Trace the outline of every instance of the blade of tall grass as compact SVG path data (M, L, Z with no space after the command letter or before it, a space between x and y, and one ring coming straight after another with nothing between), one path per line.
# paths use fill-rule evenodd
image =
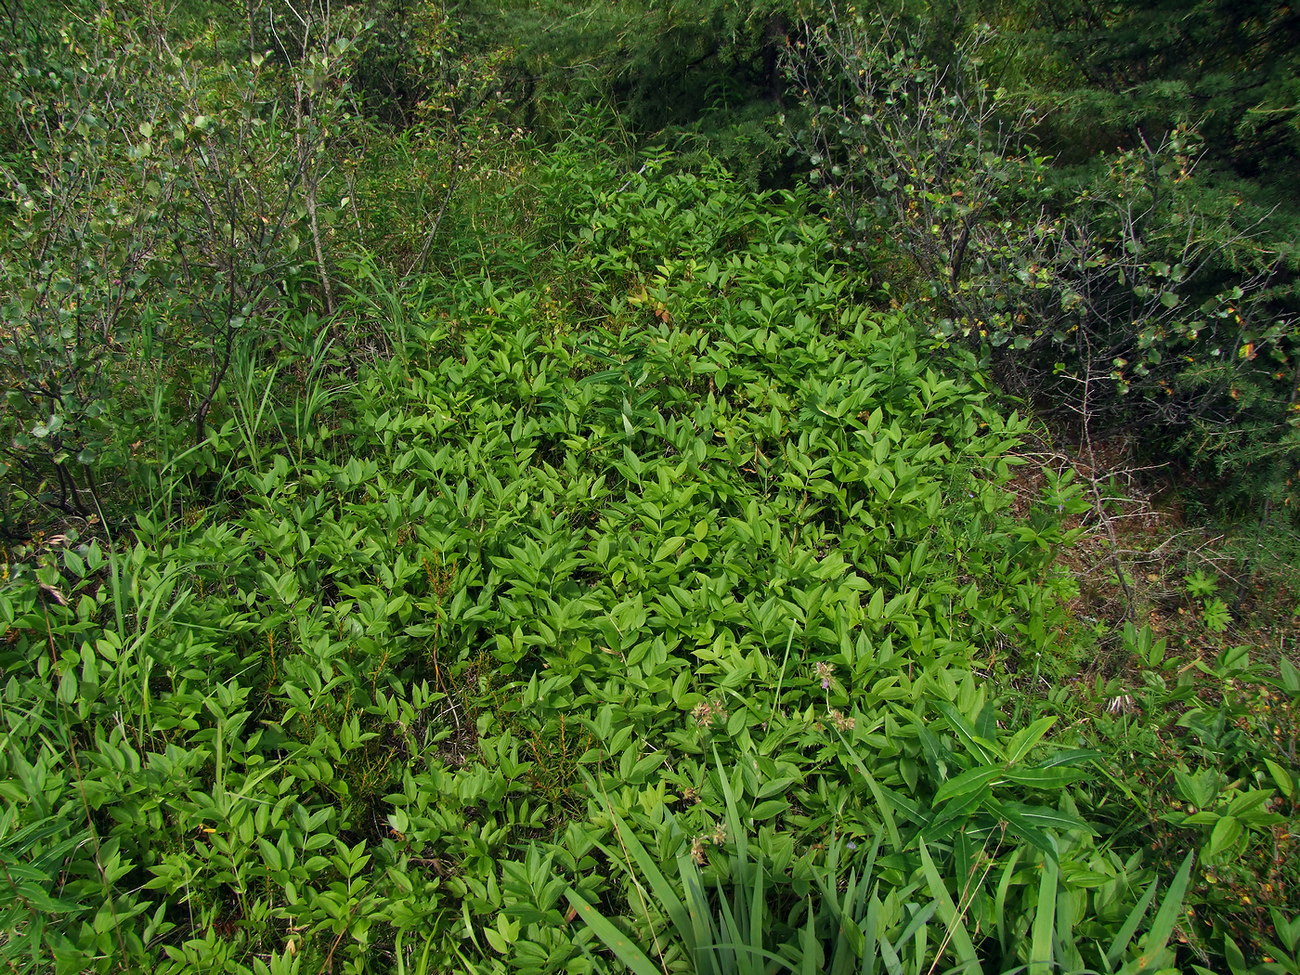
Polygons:
M880 902L873 892L868 903L864 926L864 939L861 957L862 964L859 975L875 975L876 969ZM886 943L882 941L879 947L883 955Z
M381 351L389 357L405 364L408 358L407 348L412 336L411 321L407 310L413 306L412 294L401 292L393 286L393 277L380 270L372 257L364 255L351 265L350 269L356 279L355 283L347 286L354 311L360 313L357 318L367 318L377 331L373 338L381 338L386 348Z
M1119 963L1132 940L1138 928L1154 900L1157 890L1157 885L1154 881L1146 889L1117 932L1105 956L1108 963L1113 967Z
M751 957L758 958L764 951L764 935L767 930L766 910L768 906L764 872L760 863L756 868L747 919L748 950L752 953ZM738 895L743 893L743 887L737 890ZM721 898L725 904L727 898Z
M410 975L428 975L429 967L429 956L433 945L434 937L425 938L423 950L410 971ZM396 936L394 948L394 953L396 960L396 975L408 975L405 960L405 952L403 942L403 932L399 932ZM472 971L472 967L465 970Z
M119 674L125 674L134 669L138 676L138 693L135 701L122 701L123 706L136 710L136 746L144 749L145 730L151 727L152 698L151 685L155 656L149 650L152 637L162 628L173 622L178 613L193 597L189 588L176 595L177 583L183 573L190 571L190 566L178 563L159 576L149 576L144 582L149 589L141 591L142 579L117 547L110 545L107 549L109 595L113 610L113 622L120 647Z
M1010 956L1013 949L1009 938L1006 914L1006 900L1020 859L1024 851L1024 847L1015 847L1003 868L996 890L994 903L995 921L998 938L1004 957Z
M1050 975L1054 968L1054 956L1053 952L1057 890L1059 878L1059 865L1053 858L1045 857L1043 862L1036 908L1031 932L1030 955L1028 970L1029 975Z
M247 464L255 471L261 469L262 441L269 408L273 402L272 394L279 376L281 364L275 361L263 375L260 367L257 345L261 338L251 338L236 345L232 357L228 381L237 431L243 444ZM237 459L233 457L229 461L227 474L231 465L237 464Z
M738 766L733 774L738 779L734 785L723 772L724 767L715 745L713 751L714 762L724 799L726 827L734 845L741 870L748 870L750 865L747 833L740 820L736 798L739 782L740 770Z
M780 706L781 694L792 644L795 628L792 621L789 632L786 645L781 663L771 708L768 719L769 725L773 721Z
M737 901L735 910L720 886L718 892L720 923L717 930L718 940L711 943L700 943L695 960L697 973L709 972L713 975L762 975L771 970L762 962L767 959L779 966L790 967L788 962L764 947L764 936L767 930L766 911L766 890L761 869L755 872L750 902L746 901L744 884L732 886ZM692 875L698 877L698 869L691 863L690 868ZM709 904L705 901L700 905L707 911Z
M571 889L565 892L571 906L604 944L636 975L664 975L665 970L653 964L643 951L635 945L614 924L574 891Z
M797 975L818 975L823 970L824 960L824 953L818 941L816 926L816 914L810 909L802 935L802 956L800 965L797 971Z
M965 908L958 909L946 887L923 840L918 838L918 849L922 865L940 916L946 926L945 940L953 944L959 964L966 966L977 975L982 971L970 936L965 927L963 917Z
M325 375L330 359L329 354L335 343L328 330L322 329L305 341L308 367L302 390L293 398L292 409L293 436L282 438L297 448L296 465L301 470L305 459L305 443L313 431L313 425L318 414L329 407L340 394L350 388L350 383L327 388L324 383Z
M682 941L684 949L696 972L702 975L719 975L721 970L717 957L707 949L719 940L714 924L706 890L697 870L684 869L680 872L686 899L688 925L676 929Z
M1126 975L1153 970L1158 965L1167 943L1177 923L1188 886L1196 852L1187 855L1164 897L1143 943L1139 956L1121 970Z
M695 945L698 920L679 896L635 834L615 811L607 796L601 793L602 801L613 826L615 837L622 849L616 852L604 844L597 844L613 861L623 863L632 877L634 885L643 902L641 907L644 914L649 917L649 896L640 883L638 877L643 878L649 883L653 897L667 915L673 928L684 938L686 950L691 951Z
M837 728L837 734L851 761L863 777L875 799L892 847L896 850L901 850L903 846L899 830L890 805L878 784L845 736Z
M904 975L904 971L900 957L894 947L888 941L880 940L880 948L885 964L888 975Z
M914 912L908 923L896 939L897 945L902 945L915 938L917 931L926 926L937 911L939 905L934 900Z

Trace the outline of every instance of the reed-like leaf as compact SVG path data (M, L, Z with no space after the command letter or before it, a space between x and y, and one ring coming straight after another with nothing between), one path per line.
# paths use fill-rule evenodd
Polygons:
M1041 868L1040 881L1031 933L1028 975L1050 975L1054 970L1054 952L1055 918L1059 871L1058 861L1052 857L1045 857Z

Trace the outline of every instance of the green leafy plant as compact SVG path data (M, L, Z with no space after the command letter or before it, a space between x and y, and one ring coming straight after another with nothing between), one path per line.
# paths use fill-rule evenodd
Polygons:
M346 18L311 22L308 49L282 71L257 51L235 63L212 63L188 45L174 53L150 25L104 13L80 32L69 28L16 53L13 105L23 120L21 141L0 159L6 203L3 228L5 303L0 308L0 386L9 407L5 420L6 507L11 521L34 516L41 507L55 517L97 517L114 506L99 488L133 470L146 435L165 433L151 448L165 465L184 453L201 477L203 454L186 451L204 442L235 355L266 355L257 341L278 303L291 304L316 289L324 313L334 312L332 269L323 249L328 208L321 199L331 143L352 127L347 89L333 83L347 70L354 27ZM314 283L301 286L304 265L314 266Z
M1228 629L1232 622L1231 614L1225 601L1217 597L1218 587L1218 579L1202 570L1198 570L1194 573L1183 578L1188 594L1200 602L1202 613L1202 622L1208 630L1214 633L1221 633Z
M1086 168L1057 168L1032 139L1042 118L1029 101L994 85L988 63L999 43L987 25L974 25L936 59L941 42L904 22L834 7L827 16L807 20L789 57L791 75L805 95L810 119L797 134L839 223L845 248L862 255L881 284L926 310L936 334L986 349L1012 391L1092 435L1142 428L1158 431L1206 470L1225 472L1235 463L1241 487L1257 510L1273 511L1292 485L1297 431L1292 414L1297 331L1295 318L1267 285L1290 261L1287 247L1265 245L1258 225L1242 219L1241 199L1209 189L1194 172L1200 142L1187 125L1166 125L1163 140L1137 139L1128 149L1094 157Z
M643 933L634 936L571 888L566 895L575 910L622 966L640 975L652 975L684 964L688 971L714 973L933 971L950 959L958 970L980 971L986 962L978 927L971 927L971 894L984 877L975 877L955 902L925 842L917 837L901 848L892 829L879 833L863 856L851 855L856 845L836 838L827 844L823 862L806 867L804 880L792 880L753 845L724 773L725 825L710 842L695 841L685 851L682 830L671 816L665 821L676 847L675 880L661 870L657 857L637 838L635 828L604 802L614 832L610 842L597 845L630 876L629 905ZM1194 858L1187 856L1151 919L1146 920L1158 891L1154 882L1135 904L1097 960L1102 970L1131 973L1156 970L1177 923ZM1085 937L1075 930L1056 859L1043 858L1026 946L1027 965L1009 969L1084 971ZM890 877L905 856L924 880L897 890ZM1011 858L1000 886L996 929L1000 932L1016 922L1007 917L1006 884L1017 858ZM910 901L900 912L900 894Z
M292 207L300 238L264 280L286 287L236 334L199 444L191 424L208 386L184 387L162 312L143 336L139 420L157 439L125 442L116 510L25 536L1 553L0 883L8 893L0 955L11 969L83 971L447 971L586 975L617 963L597 942L622 936L654 965L846 971L1123 970L1229 960L1228 937L1252 964L1291 936L1264 930L1291 873L1264 858L1294 810L1296 670L1235 648L1203 661L1135 625L1123 631L1130 707L1097 707L1075 670L1090 652L1064 602L1076 592L1061 561L1080 534L1084 480L1025 470L1027 420L1003 408L973 352L938 341L912 309L875 307L811 191L756 192L720 167L657 148L634 159L606 147L594 112L554 151L527 160L500 143L481 147L494 169L412 203L417 169L373 212L383 167L357 171L351 227L386 226L378 252L320 264L304 199ZM280 82L258 111L307 109L308 76L342 98L292 36L251 75ZM345 235L326 215L330 172L316 188L322 247ZM437 155L413 136L389 157L415 167ZM217 155L234 129L191 137ZM1238 903L1246 882L1259 877L1258 904ZM230 108L226 88L195 95ZM418 231L387 222L418 211ZM410 264L428 241L428 275ZM325 320L325 272L337 315ZM1191 813L1179 788L1208 801Z

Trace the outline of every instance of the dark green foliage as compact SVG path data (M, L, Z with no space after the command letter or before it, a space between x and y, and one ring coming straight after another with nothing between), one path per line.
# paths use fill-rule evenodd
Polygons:
M78 546L19 568L4 597L11 742L4 774L20 810L9 829L63 824L20 855L22 863L46 863L47 893L65 903L49 944L82 967L101 951L137 961L164 951L179 968L270 951L367 968L415 938L444 959L456 942L440 918L471 914L474 932L511 930L534 946L512 962L574 949L541 914L521 931L497 925L499 863L524 841L585 818L581 767L620 775L619 809L635 794L647 814L690 787L706 741L735 757L786 742L779 767L796 771L825 728L852 726L884 788L934 787L912 728L939 727L947 702L976 715L987 700L969 671L975 660L1030 661L1052 643L1052 601L1037 580L1060 534L1047 513L1031 527L1002 520L1007 451L1019 427L986 406L987 392L936 373L901 320L877 321L846 303L848 279L826 257L825 225L800 213L796 200L755 201L720 175L656 177L648 172L589 185L584 224L564 245L564 266L585 272L589 322L573 321L571 303L484 279L463 281L441 301L449 316L396 321L395 356L360 378L347 419L331 424L308 397L278 404L275 372L236 370L231 418L209 448L230 460L222 491L243 501L170 524L140 516L134 544ZM877 815L832 784L858 773L827 753L794 801L767 802L761 820L815 833L833 819L854 836L869 835ZM549 854L594 897L603 886L577 839ZM77 926L102 904L113 905L102 948ZM446 904L442 912L410 913L421 896ZM898 701L899 718L863 710Z
M1209 269L1217 281L1260 286L1257 321L1293 320L1297 314L1295 228L1298 217L1294 187L1300 150L1296 102L1300 21L1291 5L1265 2L1126 2L1114 4L1063 3L1015 5L1004 17L1013 26L996 60L998 76L1050 112L1036 130L1047 150L1069 165L1085 165L1099 154L1157 144L1184 127L1198 132L1195 206L1202 212L1234 212L1236 228L1248 228L1248 239L1222 239ZM1298 382L1292 338L1280 361L1248 368L1194 354L1198 362L1170 383L1199 401L1179 441L1202 472L1214 471L1214 494L1234 500L1236 509L1275 511L1296 483L1294 407ZM1247 323L1245 343L1255 347Z
M891 205L922 275L886 273L902 252L882 234L851 250L813 189L754 194L753 181L771 170L772 57L796 8L782 3L345 5L277 1L183 10L172 24L100 16L62 22L52 6L22 28L3 135L2 448L13 464L0 488L9 546L0 564L0 956L12 971L596 973L630 961L644 971L1149 971L1173 966L1274 974L1296 951L1286 827L1295 814L1298 675L1289 661L1170 651L1147 629L1082 628L1068 563L1086 505L1075 474L1028 465L1026 419L1003 408L976 356L957 339L979 313L1016 353L1043 354L1063 346L1047 327L1084 320L1098 341L1114 334L1061 308L1076 228L1092 227L1099 310L1145 310L1168 360L1233 336L1253 346L1215 374L1107 352L1105 383L1186 382L1189 402L1229 383L1235 412L1201 414L1207 434L1258 417L1242 450L1272 445L1278 393L1270 371L1290 334L1233 297L1233 312L1203 303L1249 262L1177 270L1171 225L1199 209L1201 184L1158 169L1178 155L1133 152L1108 159L1109 196L1023 153L971 147L969 117L914 154L917 176L893 187L850 152L867 122L839 119L830 142L871 202ZM928 32L924 58L889 61L901 100L942 88L966 41L956 9L902 10ZM1196 564L1182 583L1195 624L1216 637L1244 622L1231 585ZM1103 645L1127 663L1112 680L1075 680ZM1018 321L998 293L1018 285L1038 316ZM727 140L746 165L732 175L711 150ZM910 206L973 240L927 232ZM635 148L655 128L681 150ZM841 94L858 82L846 71L819 79ZM524 132L511 93L548 134ZM1040 232L1021 219L1037 205L1054 219ZM1121 191L1150 222L1117 217ZM1047 254L1032 273L1020 243Z
M667 142L684 151L694 150L719 159L754 183L787 184L792 171L777 117L788 93L778 62L798 6L790 0L674 0L670 2L569 0L546 4L520 0L505 3L462 0L451 7L471 50L503 49L501 83L513 98L522 122L546 141L554 141L567 127L570 114L584 105L601 104L617 108L619 125L641 142Z
M943 65L925 54L925 40L898 24L881 25L847 14L825 25L805 24L805 42L791 57L792 70L815 110L801 137L841 224L847 247L859 254L883 286L931 311L938 334L990 350L1001 380L1067 429L1083 431L1085 439L1140 428L1202 472L1234 474L1230 492L1250 505L1272 507L1294 497L1297 462L1297 319L1275 283L1290 270L1294 249L1273 244L1240 198L1213 188L1194 171L1202 143L1182 127L1132 150L1096 157L1089 168L1054 169L1030 134L1039 117L988 83L981 66L998 41L977 30L961 41Z
M260 54L243 63L210 62L191 46L171 54L144 25L104 16L42 48L15 54L17 78L5 106L23 143L0 161L5 188L0 317L0 387L8 408L0 423L0 472L11 475L0 491L0 514L6 534L17 535L40 510L79 517L113 513L112 484L126 471L150 466L137 452L148 441L145 458L169 457L188 446L200 451L234 357L258 344L259 330L286 308L304 302L330 312L335 302L327 250L342 193L326 193L334 144L358 132L347 90L338 84L349 60L350 40L323 24L298 62L282 70ZM203 477L203 456L188 465Z
M1280 187L1293 178L1300 147L1297 125L1296 86L1300 71L1300 15L1287 5L1261 0L1238 2L1218 0L1126 2L1105 5L1053 3L1036 11L1043 43L1069 64L1071 88L1062 88L1064 115L1055 125L1063 152L1103 151L1131 141L1139 130L1152 139L1180 124L1193 123L1205 136L1207 156L1217 165ZM1082 142L1066 133L1091 133Z

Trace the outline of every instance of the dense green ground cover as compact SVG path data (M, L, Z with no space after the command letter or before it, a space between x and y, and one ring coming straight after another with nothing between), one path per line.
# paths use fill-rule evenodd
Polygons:
M10 971L475 972L1300 972L1295 839L1299 683L1295 649L1296 319L1282 180L1287 16L1234 33L1228 4L1203 2L1204 30L1174 29L1140 88L1141 120L1114 115L1141 10L1008 1L946 15L901 2L875 12L783 0L287 2L97 8L72 0L6 10L15 40L0 60L0 686L0 956ZM1203 474L1200 509L1134 474L1133 430ZM1204 151L1180 104L1215 89L1214 117L1249 116ZM1252 531L1211 542L1194 516L1246 511ZM1038 153L1099 124L1121 146ZM1075 99L1080 115L1039 116L1028 100ZM1224 54L1200 80L1191 41ZM1215 79L1249 68L1253 84L1234 96Z
M482 272L400 295L358 271L351 313L381 319L392 354L351 370L321 347L316 366L287 385L278 364L238 374L210 448L219 483L203 504L175 492L110 535L54 540L9 562L1 595L4 742L0 770L5 956L15 970L304 971L585 971L616 966L574 908L594 904L672 971L693 963L637 891L635 862L703 862L748 910L755 890L769 914L746 937L770 952L813 965L841 939L866 957L852 971L1166 968L1189 877L1180 846L1202 844L1210 868L1268 844L1295 782L1280 743L1268 768L1253 766L1261 726L1240 722L1238 767L1196 763L1205 728L1169 738L1209 817L1152 830L1125 755L1142 731L1106 719L1098 692L1042 694L1080 654L1061 604L1072 583L1051 565L1079 503L1068 477L1053 479L1030 509L1012 513L1008 488L1025 422L998 407L970 357L937 351L906 316L866 306L829 248L827 224L802 194L754 196L719 171L668 174L653 157L635 174L577 143L556 152L524 192L556 195L526 238L496 238ZM1175 699L1192 714L1197 690L1134 633L1152 676L1147 705ZM872 879L842 916L829 910L851 874ZM1239 716L1217 707L1203 715L1222 737ZM1086 747L1109 733L1123 741L1105 756ZM1252 680L1239 653L1221 676Z

